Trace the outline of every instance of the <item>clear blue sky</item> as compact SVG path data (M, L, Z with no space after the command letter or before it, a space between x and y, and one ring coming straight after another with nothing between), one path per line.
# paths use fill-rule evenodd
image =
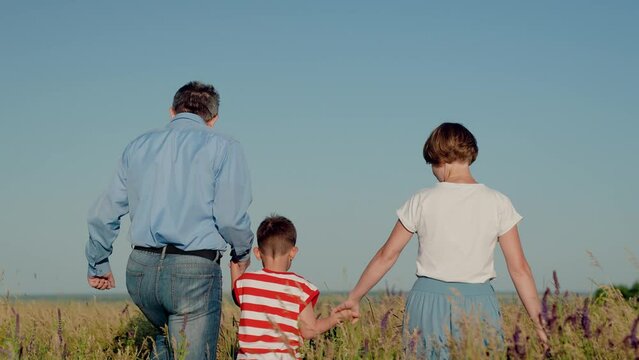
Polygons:
M637 166L639 123L639 3L635 1L547 1L525 2L497 1L219 1L5 1L0 4L0 165L0 270L5 270L0 290L18 293L87 293L85 249L87 209L108 184L124 146L141 132L166 124L173 93L185 82L196 79L215 84L222 96L219 129L243 142L252 173L254 202L250 211L255 225L272 211L290 217L298 227L300 253L292 268L325 290L350 289L372 255L385 240L396 219L394 211L414 192L435 182L421 156L421 148L431 129L443 121L461 122L476 134L481 152L473 169L478 180L507 194L525 219L520 226L524 247L540 288L547 286L555 268L565 289L592 290L594 281L630 283L639 277L630 255L639 256ZM385 280L398 288L408 289L414 280L416 245L415 238ZM112 263L119 289L124 292L124 270L129 247L125 230L117 241ZM498 249L496 289L513 290ZM604 270L593 267L586 251L593 252Z

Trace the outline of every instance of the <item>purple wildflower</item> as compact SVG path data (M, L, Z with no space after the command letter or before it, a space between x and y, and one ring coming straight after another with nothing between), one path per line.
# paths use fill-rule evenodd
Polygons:
M381 327L382 333L386 332L388 325L389 315L390 317L391 312L389 309L383 316L381 320Z
M411 339L409 343L409 348L410 352L414 352L416 344L416 341L414 337L412 338Z
M624 338L624 343L625 343L636 351L639 349L639 340L637 337L637 331L639 324L639 317L637 317L634 321L629 335Z
M417 342L418 340L421 336L421 331L417 330L418 331L413 332L408 345L408 350L409 348L410 353L416 353Z
M560 294L560 286L556 270L553 270L553 283L555 290L555 296L559 296Z
M518 325L517 325L513 334L513 341L514 355L523 360L526 356L526 352L525 345L521 343L521 330Z
M547 324L548 320L548 297L550 293L550 289L546 287L541 303L542 307L540 315L540 319L542 324Z
M362 354L365 355L369 353L369 340L367 337L364 341L363 347L362 350Z
M552 329L554 325L557 321L558 320L557 305L555 302L552 306L551 313L551 315L548 321L547 325L549 330L553 330Z

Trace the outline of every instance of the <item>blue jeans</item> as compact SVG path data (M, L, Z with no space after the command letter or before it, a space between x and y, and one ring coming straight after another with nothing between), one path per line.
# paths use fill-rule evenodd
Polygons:
M126 271L126 281L127 289L133 301L153 325L162 333L156 337L156 345L153 358L158 360L173 359L175 354L186 352L186 359L215 359L220 325L222 290L222 276L219 263L197 256L174 254L160 254L134 249L129 258ZM168 327L168 334L164 331Z

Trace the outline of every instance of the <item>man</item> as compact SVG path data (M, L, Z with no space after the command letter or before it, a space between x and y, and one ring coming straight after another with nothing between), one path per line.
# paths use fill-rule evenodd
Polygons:
M163 128L150 131L133 140L124 150L117 173L107 190L90 210L88 215L89 237L86 247L86 255L89 263L88 282L91 287L103 290L114 288L115 284L108 260L113 243L119 232L121 217L130 213L130 240L133 246L126 270L126 286L132 299L152 324L163 332L156 340L156 359L171 359L175 349L186 349L188 359L215 359L220 322L222 285L220 259L228 243L231 247L231 265L234 272L242 274L249 264L253 235L247 210L251 200L249 174L240 143L211 129L218 119L219 96L213 86L191 81L176 92L170 112L172 121ZM166 325L169 334L163 334Z

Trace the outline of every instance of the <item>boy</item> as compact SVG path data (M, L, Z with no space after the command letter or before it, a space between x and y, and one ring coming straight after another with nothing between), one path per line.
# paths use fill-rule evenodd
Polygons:
M263 263L263 269L255 272L247 272L239 276L239 270L231 263L231 275L233 283L233 296L241 311L238 333L239 347L237 359L299 359L300 355L297 350L302 341L300 337L308 339L330 329L345 319L350 319L350 309L338 313L334 311L327 318L315 319L314 308L319 296L318 288L298 275L288 271L298 250L296 246L296 228L290 220L281 216L273 215L265 219L259 226L257 232L258 247L254 247L254 255Z

